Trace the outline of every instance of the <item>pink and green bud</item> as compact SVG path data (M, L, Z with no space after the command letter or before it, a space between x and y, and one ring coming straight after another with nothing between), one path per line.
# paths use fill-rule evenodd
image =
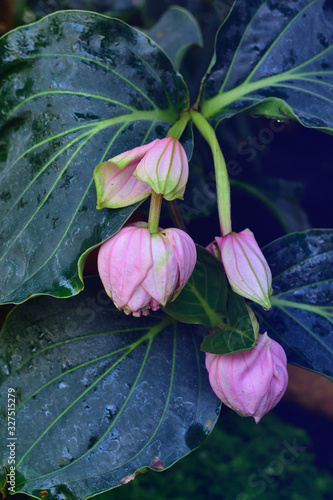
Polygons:
M222 402L242 416L252 416L257 424L262 417L278 404L285 392L288 384L287 359L283 348L276 342L268 337L267 333L258 336L257 345L247 352L221 355L206 353L206 367L209 373L209 381L214 392Z
M188 160L184 149L178 140L172 137L166 137L153 146L142 159L135 170L134 175L137 179L150 185L153 190L158 194L162 194L165 199L169 201L179 198L183 198L184 193L189 173Z
M140 222L124 226L119 232L101 245L98 256L98 271L106 292L112 299L118 309L123 309L126 314L133 313L134 316L147 315L150 309L155 311L161 306L165 306L168 301L172 301L186 284L194 268L196 261L196 250L194 242L184 231L173 228L150 234L146 223Z
M182 198L188 178L188 161L185 151L177 139L170 137L163 139L157 139L147 144L122 153L96 166L94 174L97 196L97 208L118 208L128 206L145 199L154 191L170 201L176 198Z
M161 141L157 139L150 143L122 153L105 162L99 164L95 167L94 176L97 194L97 209L108 208L118 208L128 206L145 199L151 194L152 190L149 185L135 178L133 174L137 166L145 155L156 143Z
M267 262L252 233L248 228L239 233L232 232L224 236L216 238L207 248L215 256L219 254L222 262L229 282L232 289L238 294L259 304L266 309L271 309L270 296L272 293L272 274Z

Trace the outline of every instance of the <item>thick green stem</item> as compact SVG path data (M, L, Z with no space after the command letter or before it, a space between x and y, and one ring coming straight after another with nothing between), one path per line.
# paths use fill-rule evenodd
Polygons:
M217 200L218 210L221 232L222 236L232 232L231 225L230 191L230 184L225 160L220 147L214 130L205 118L198 112L192 110L191 115L192 119L199 131L208 143L212 152L214 163L217 192Z
M181 136L184 131L187 124L190 119L190 115L188 112L184 112L181 116L179 120L170 128L167 134L167 137L173 137L179 140Z
M150 233L150 234L157 233L159 230L159 224L160 214L162 202L162 194L158 194L153 191L151 196L149 213L148 224L148 229Z

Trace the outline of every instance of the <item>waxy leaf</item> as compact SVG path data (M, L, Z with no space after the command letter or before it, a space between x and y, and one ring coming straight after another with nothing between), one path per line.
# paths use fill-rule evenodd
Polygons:
M306 214L300 206L299 201L303 188L302 183L294 181L288 181L281 179L268 178L256 183L245 182L232 179L230 184L241 189L259 199L268 208L281 224L286 233L306 230L309 229L310 225Z
M218 327L212 329L209 335L205 337L201 345L201 350L215 354L227 354L237 352L244 352L250 349L255 345L259 330L259 325L253 312L246 304L245 300L240 296L231 290L228 291L227 319L227 323Z
M153 27L145 32L151 38L167 53L177 70L179 70L181 65L182 60L187 50L193 45L197 45L201 47L203 43L201 32L198 23L191 13L185 9L177 6L171 6Z
M84 291L70 300L58 300L51 297L38 297L15 308L8 318L1 333L0 350L0 410L2 426L0 430L0 455L2 464L8 464L7 388L13 388L16 400L16 473L16 491L22 491L40 498L57 499L61 498L81 500L134 479L136 471L146 467L163 470L198 446L211 431L217 419L219 402L210 387L203 354L198 351L202 338L201 327L194 327L178 323L163 313L153 313L148 317L134 318L116 310L104 291L99 279L90 278ZM0 488L4 481L4 474L0 474Z
M238 0L229 17L219 30L216 41L215 53L211 67L204 81L200 104L202 113L215 124L224 118L245 110L252 115L258 114L281 119L291 118L299 120L305 126L321 128L325 130L333 128L333 115L331 111L333 102L333 12L332 3L326 0L289 0L278 2L274 0Z
M55 0L42 2L39 0L27 0L27 5L38 18L45 16L59 10L70 9L78 9L87 10L109 15L123 14L141 8L144 4L146 0Z
M315 229L304 232L291 234L277 240L267 246L262 250L272 270L274 294L271 298L273 309L261 315L264 327L268 329L268 334L281 343L287 354L288 362L319 373L333 379L333 230Z
M165 136L171 125L178 119L179 112L188 107L188 92L182 78L175 72L169 59L148 37L118 20L87 12L63 11L47 17L36 23L14 30L0 40L0 64L1 68L0 95L1 102L0 117L0 303L10 302L19 303L36 294L51 294L58 297L67 297L78 293L83 287L82 280L83 254L115 233L126 221L136 207L117 210L96 210L96 193L92 178L94 168L97 164L126 150Z
M177 298L172 302L167 304L164 310L170 315L180 321L185 323L200 324L209 329L221 324L227 313L226 307L228 288L226 277L222 266L214 256L201 246L196 245L197 251L197 262L193 272L188 282Z

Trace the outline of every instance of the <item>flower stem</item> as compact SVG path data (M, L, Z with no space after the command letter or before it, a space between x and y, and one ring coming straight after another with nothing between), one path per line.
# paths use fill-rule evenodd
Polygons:
M159 229L159 224L160 214L162 202L162 198L163 198L162 194L158 194L153 191L151 196L149 213L148 224L148 229L150 233L150 234L157 233L158 233Z
M230 195L230 184L225 160L220 147L214 130L205 118L198 112L192 110L191 115L192 119L199 131L210 146L212 152L214 163L217 192L217 200L219 219L222 236L231 232L231 218Z
M187 124L190 119L190 115L188 112L184 112L181 116L179 120L170 128L167 134L167 137L173 137L179 140L181 136L184 131Z

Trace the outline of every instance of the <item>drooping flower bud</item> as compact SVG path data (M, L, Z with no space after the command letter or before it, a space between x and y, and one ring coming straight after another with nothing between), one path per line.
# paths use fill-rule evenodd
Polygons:
M189 170L187 157L184 149L178 140L172 137L166 137L157 143L147 152L138 165L133 175L141 181L145 182L150 185L153 190L158 194L162 194L165 199L170 201L180 197L182 200L188 178Z
M256 302L266 309L271 309L270 296L272 293L272 274L265 258L257 243L253 234L248 228L239 233L232 232L224 236L216 238L207 248L215 256L219 253L229 282L231 287L235 292L244 297Z
M94 172L94 177L97 195L97 208L118 208L127 206L146 199L154 191L169 201L183 196L188 177L188 162L186 154L182 146L178 140L172 137L157 139L147 144L122 153L96 166Z
M135 178L133 174L137 166L145 155L156 143L161 141L157 139L150 143L122 153L110 159L106 162L101 163L96 166L94 172L94 177L97 194L97 209L108 208L118 208L128 206L145 199L150 195L152 190L149 185Z
M221 355L206 353L206 367L209 373L209 381L214 392L222 402L242 416L252 416L257 424L263 416L276 406L284 394L288 384L287 361L286 355L281 345L268 337L267 333L258 336L257 345L247 352Z
M168 301L172 301L186 284L194 268L196 261L196 249L193 240L182 230L173 228L162 230L151 235L145 222L139 222L124 226L119 232L101 245L98 256L98 271L107 294L110 296L118 309L123 309L126 314L133 313L134 316L147 315L150 309L155 310L159 309L160 305L165 306Z

